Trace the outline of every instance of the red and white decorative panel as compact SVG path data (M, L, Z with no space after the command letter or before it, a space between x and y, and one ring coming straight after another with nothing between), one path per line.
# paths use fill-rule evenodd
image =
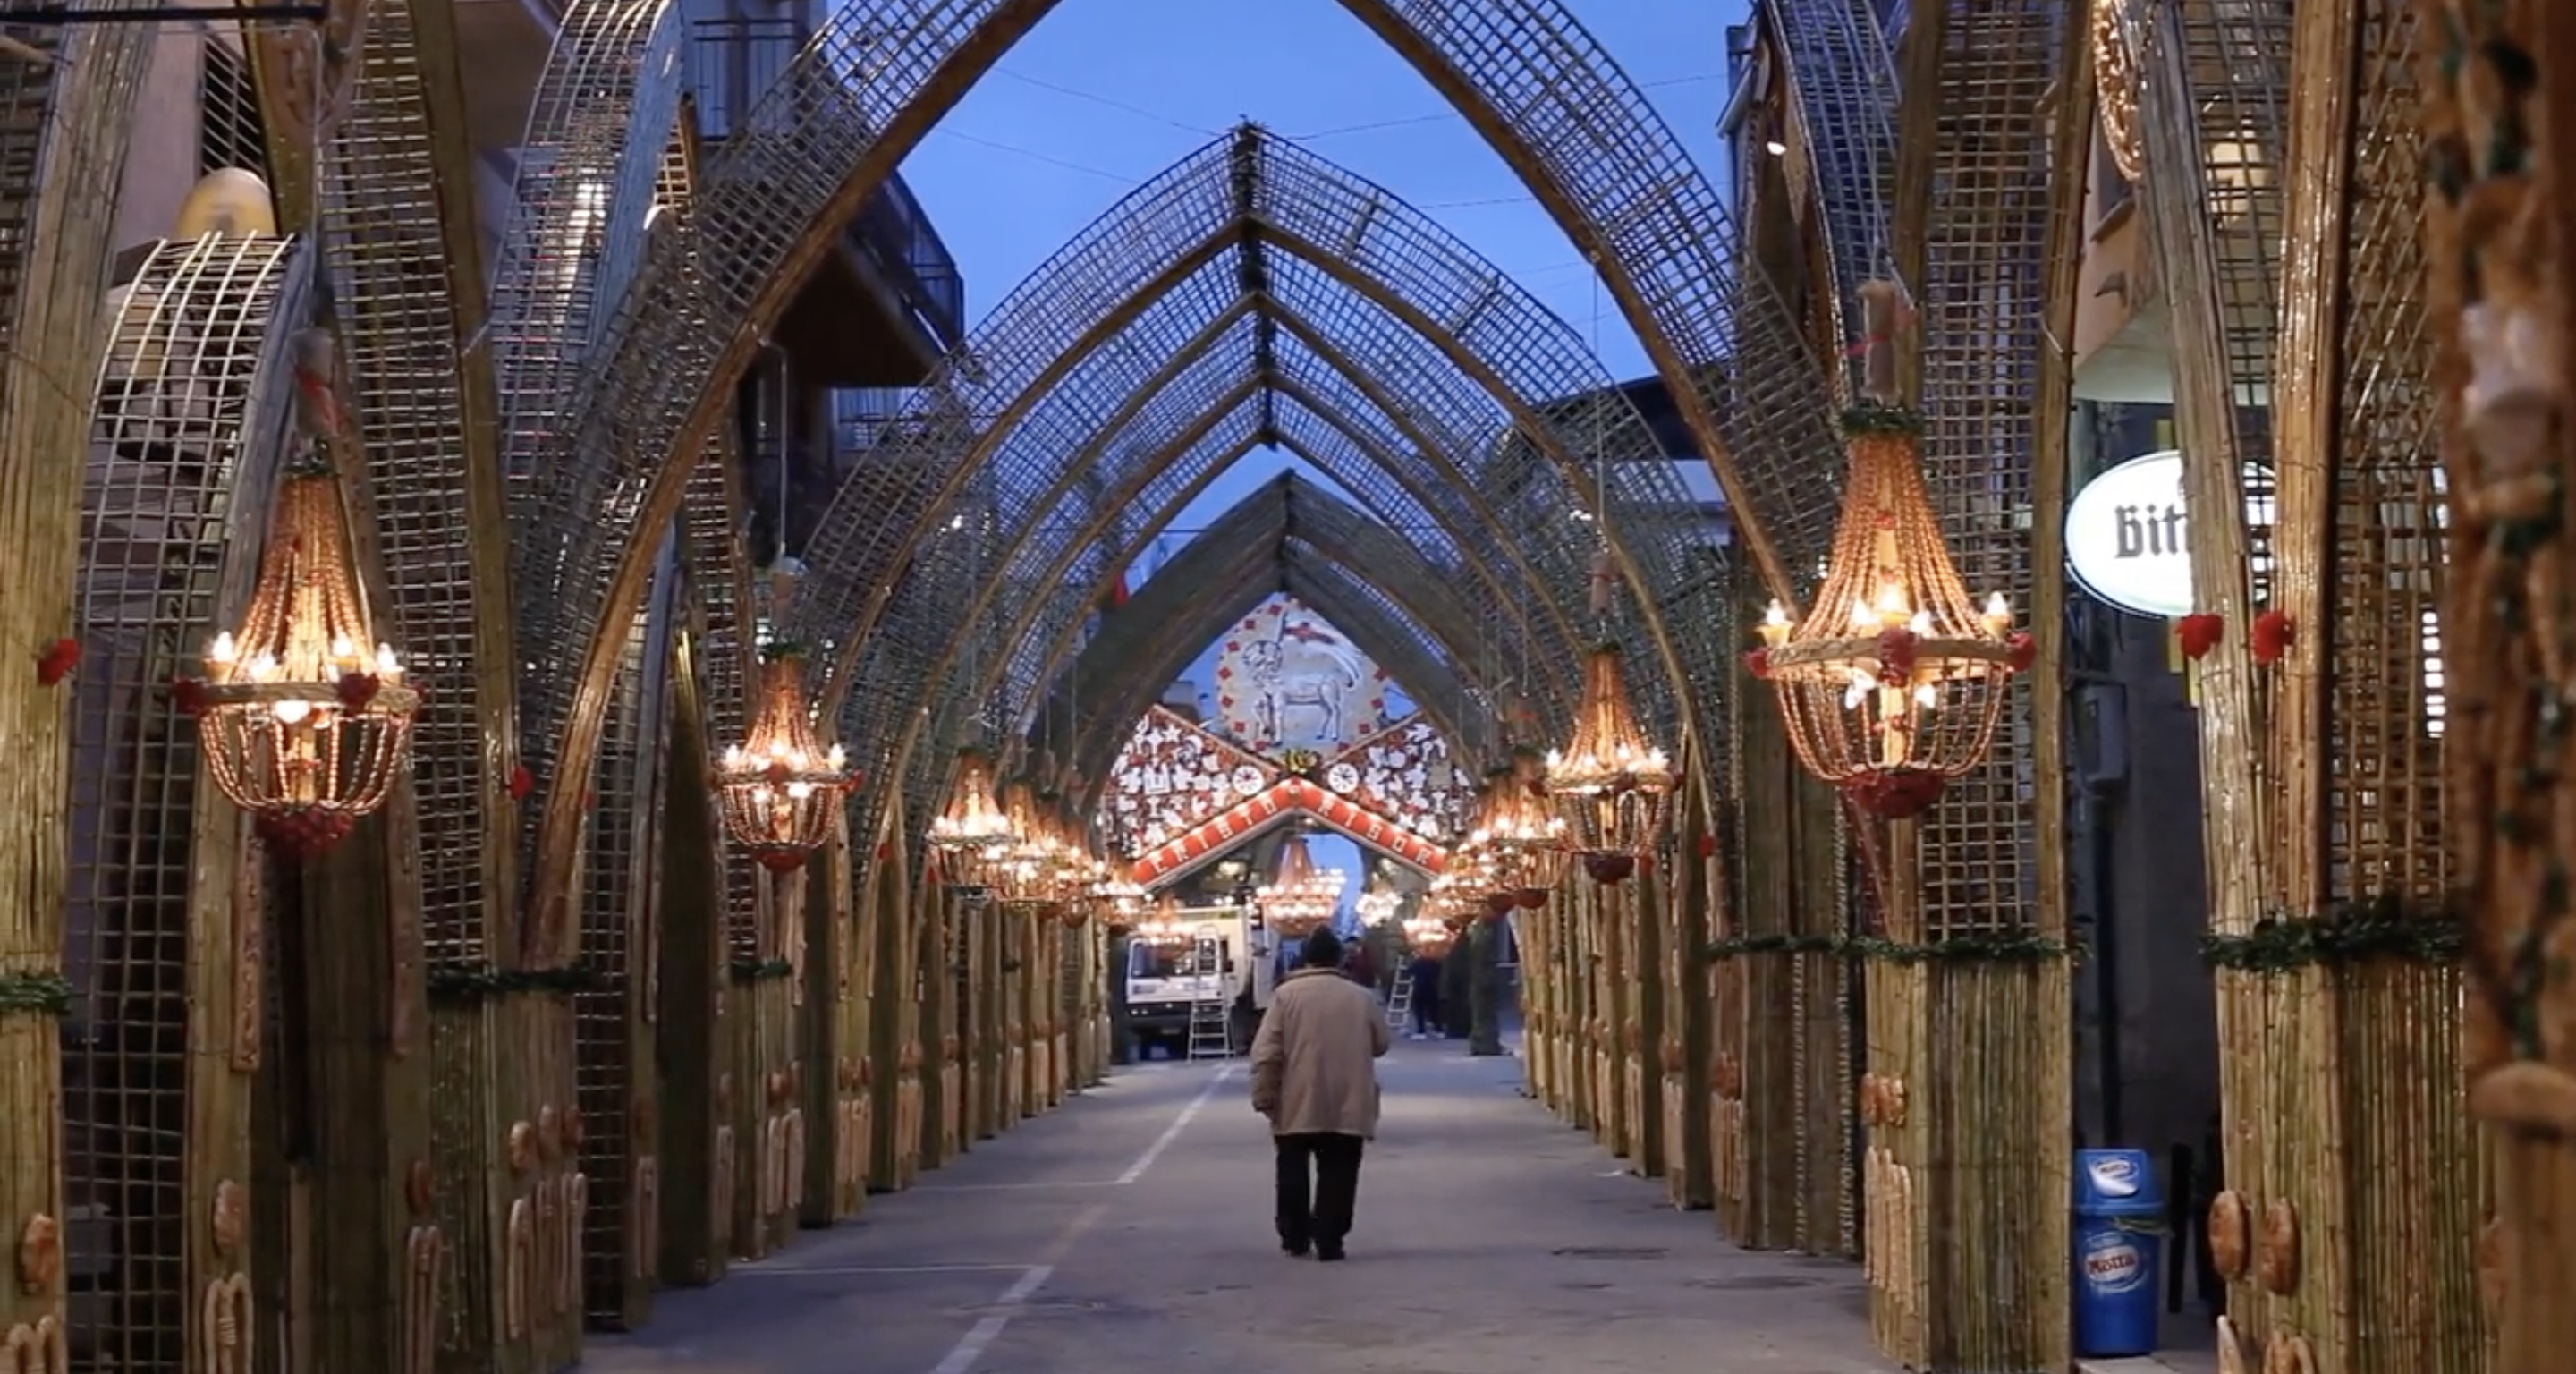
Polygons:
M1406 717L1375 737L1352 746L1326 764L1320 774L1328 790L1378 814L1403 818L1410 828L1444 843L1460 835L1472 803L1473 783L1456 766L1446 737L1418 712Z
M1278 766L1233 746L1161 706L1147 710L1112 766L1100 817L1105 839L1123 854L1141 854L1163 846L1278 782Z
M1340 631L1292 596L1274 595L1245 616L1221 641L1217 658L1215 729L1248 749L1275 757L1295 749L1330 755L1386 731L1389 676Z
M1427 872L1437 873L1445 866L1446 849L1440 844L1310 780L1285 778L1165 843L1138 852L1132 878L1146 887L1217 856L1297 814L1307 815L1344 834Z

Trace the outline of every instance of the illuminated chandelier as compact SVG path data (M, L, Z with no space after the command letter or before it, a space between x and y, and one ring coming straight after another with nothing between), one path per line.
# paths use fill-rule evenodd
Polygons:
M842 746L819 740L805 690L803 647L777 640L762 647L757 701L744 742L728 747L717 763L716 791L725 828L760 864L775 874L795 871L830 838L840 803L854 783Z
M1404 926L1407 945L1416 953L1436 958L1444 956L1454 945L1455 933L1450 923L1434 915L1423 913L1407 919Z
M1133 938L1149 945L1168 948L1188 945L1192 940L1192 934L1181 918L1176 895L1166 893L1153 909L1154 915L1137 923Z
M990 757L981 749L967 748L958 751L956 780L945 811L930 824L928 840L941 857L949 881L961 887L980 888L989 885L992 865L1019 840L996 798Z
M1648 741L1635 718L1618 647L1604 643L1588 652L1578 717L1568 747L1545 756L1544 787L1569 824L1569 838L1593 881L1607 885L1624 881L1658 840L1668 798L1678 779L1663 751Z
M1535 909L1545 904L1546 894L1562 880L1568 855L1567 822L1549 805L1542 759L1530 750L1515 751L1514 762L1490 774L1488 798L1479 818L1476 838L1483 852L1491 857L1497 891L1509 893L1522 908Z
M1131 879L1125 866L1114 862L1102 862L1088 892L1088 901L1104 920L1117 924L1133 924L1145 909L1146 890Z
M1291 833L1283 843L1277 868L1269 881L1262 886L1258 898L1266 925L1281 935L1298 938L1331 923L1337 913L1345 879L1339 870L1319 870L1313 862L1303 833Z
M1372 886L1355 899L1354 905L1357 915L1364 926L1372 926L1395 917L1401 908L1402 898L1400 893L1382 882Z
M252 598L237 632L218 633L204 656L206 677L173 683L178 709L194 718L210 772L222 792L252 818L261 841L289 860L319 856L346 837L359 819L382 806L405 767L419 694L403 682L403 670L391 647L376 641L356 569L337 474L327 463L309 459L290 470L279 488Z
M1979 766L1991 746L2011 676L2032 663L2031 637L2011 632L2010 607L1999 593L1977 609L1957 573L1923 484L1916 450L1921 417L1897 404L1893 343L1902 298L1893 282L1871 282L1861 289L1866 328L1860 401L1842 417L1849 466L1844 499L1824 583L1801 621L1773 602L1749 666L1776 689L1794 748L1804 766L1873 814L1894 820L1917 815L1937 801L1949 780Z
M1008 904L1042 903L1052 899L1057 879L1055 842L1031 785L1023 780L1011 783L1003 790L1003 810L1013 839L990 863L988 871L994 895Z

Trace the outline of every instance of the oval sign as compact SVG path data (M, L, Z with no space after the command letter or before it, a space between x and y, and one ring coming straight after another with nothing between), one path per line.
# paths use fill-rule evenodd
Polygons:
M2176 619L2196 611L2189 555L2190 517L2185 493L2182 454L2176 449L2138 456L2101 472L2076 493L2066 512L2064 535L2069 572L2086 591L2110 605L2141 615ZM2269 498L2248 496L2248 519L2263 523L2270 521ZM2249 464L2248 479L2259 479L2262 470Z

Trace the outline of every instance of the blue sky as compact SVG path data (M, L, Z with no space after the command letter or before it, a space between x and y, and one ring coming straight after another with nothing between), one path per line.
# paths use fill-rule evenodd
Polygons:
M1440 221L1588 337L1593 337L1611 374L1627 378L1650 370L1641 350L1567 239L1497 154L1408 66L1334 0L1066 0L932 132L901 169L962 267L971 314L979 314L1129 190L1246 117L1386 187ZM1727 97L1725 28L1743 19L1743 0L1569 0L1570 8L1656 105L1675 136L1712 180L1721 180L1725 164L1714 126ZM1175 544L1277 473L1304 465L1270 451L1253 453L1219 479L1175 523ZM1351 873L1358 858L1343 841L1317 839L1317 860ZM1206 663L1190 670L1204 684Z

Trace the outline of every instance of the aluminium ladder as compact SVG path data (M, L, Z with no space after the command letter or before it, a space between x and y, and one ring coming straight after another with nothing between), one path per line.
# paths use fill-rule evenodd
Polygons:
M1408 1030L1413 997L1413 981L1409 969L1399 970L1385 1004L1386 1021L1391 1031L1402 1034Z
M1193 1000L1188 1025L1187 1058L1192 1061L1229 1058L1231 1053L1226 1000L1221 996L1202 995Z

